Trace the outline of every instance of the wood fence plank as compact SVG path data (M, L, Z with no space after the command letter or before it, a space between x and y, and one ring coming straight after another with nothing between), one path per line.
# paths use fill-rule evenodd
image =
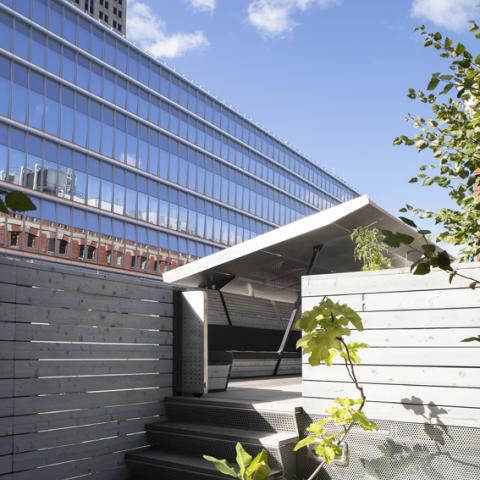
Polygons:
M387 272L386 270L367 272L349 272L345 274L316 275L303 278L302 289L302 296L307 297L322 295L343 295L361 292L366 294L371 293L377 293L404 292L424 290L436 290L450 288L469 288L470 281L459 277L450 285L448 279L448 274L440 270L431 272L429 275L413 277L410 271L402 269L394 269ZM480 277L480 269L477 265L472 268L464 269L468 275Z
M94 326L135 328L142 329L149 329L172 330L172 324L173 304L158 304L158 308L156 314L143 315L138 315L131 313L124 313L93 311L78 310L71 308L63 308L43 307L36 305L13 305L17 322L31 323L29 322L69 325L90 325ZM0 304L0 310L3 306L9 304Z
M144 418L158 415L160 419L165 419L165 408L163 404L159 402L152 402L150 403L136 404L132 406L131 404L109 407L101 407L85 410L81 410L61 412L57 412L39 415L26 415L14 417L7 417L10 423L14 423L12 428L15 434L22 434L61 428L76 427L98 423L117 421L122 421L134 418Z
M145 424L158 421L158 417L150 417L137 420L122 421L122 422L115 421L111 422L66 429L60 429L43 432L37 432L32 434L16 435L13 438L13 449L15 453L32 451L45 448L62 447L66 445L79 444L86 442L136 433L145 431ZM12 442L10 440L9 445L11 451ZM81 444L77 447L81 450ZM0 442L0 452L2 447Z
M402 403L370 402L367 401L364 412L367 416L373 420L388 420L398 422L427 423L431 413L428 405L414 409L407 409ZM469 408L442 406L441 408L442 414L437 416L445 426L456 426L480 428L480 422L478 412L478 408ZM303 409L309 414L314 415L325 415L325 409L332 407L332 399L305 397L302 400ZM423 410L426 416L416 413ZM437 407L432 407L435 414ZM436 423L435 419L432 420Z
M171 373L163 374L153 374L103 376L93 377L47 378L23 379L16 379L14 385L14 395L18 397L41 395L45 395L81 393L105 390L110 390L131 389L153 387L167 387L172 385L172 377ZM6 385L4 389L8 388L8 394L11 395L11 389L14 381L10 379L11 384ZM2 385L0 380L0 396L2 393Z
M128 374L134 374L171 373L173 366L172 360L127 360L123 359L119 360L106 359L104 360L65 360L60 362L55 360L35 361L37 360L17 360L15 364L15 378L50 377L82 375L82 376ZM13 369L3 368L0 360L0 375L4 369L6 374L11 373L3 378L13 378Z
M172 332L149 330L139 330L123 328L99 327L94 328L81 326L45 325L27 324L20 323L14 328L15 324L0 324L0 330L6 329L2 332L4 337L11 337L15 334L17 341L37 341L52 342L56 341L69 342L122 343L159 344L164 344L171 345L173 340Z
M70 394L67 399L64 395L57 395L34 397L18 397L14 399L15 405L15 411L17 415L23 415L37 413L41 413L65 410L88 408L92 408L139 403L145 403L155 401L161 401L167 396L171 395L171 388L166 388L116 391Z
M126 451L130 449L149 445L144 433L136 435L129 435L99 440L90 442L83 444L81 449L79 445L71 445L48 450L40 450L29 452L15 454L13 464L13 472L29 469L32 469L62 462L72 461L77 459L81 460L87 457L91 457L102 456L115 451L124 450Z
M354 332L349 339L352 341L357 341L364 342L373 347L411 347L413 355L417 353L413 348L416 347L451 347L475 349L480 349L480 343L462 343L462 339L478 335L479 328L461 328L453 329L413 329L379 330L368 330L361 332Z
M458 367L480 367L480 356L476 347L469 348L447 347L436 348L428 347L424 348L420 347L410 347L372 347L361 351L360 354L362 365L375 366L393 366L397 365L414 366ZM338 365L344 365L338 358L334 363ZM307 356L304 356L303 363L308 363Z
M357 377L360 383L364 384L373 383L407 385L421 385L455 387L480 388L480 376L477 368L465 368L443 367L434 366L430 367L405 366L401 365L393 366L367 366L363 364L355 368ZM307 381L334 382L350 382L345 366L339 365L313 367L309 365L304 365L303 370L303 379Z
M411 385L373 384L364 384L364 388L367 399L373 402L385 402L402 403L402 400L405 404L416 403L425 405L431 403L439 406L456 406L480 409L480 389L471 388L467 389L461 388L444 387L416 385L413 389ZM303 381L303 395L307 397L328 398L332 399L345 397L349 396L355 398L358 396L358 392L352 384L344 382L325 382Z
M126 281L122 282L110 280L106 278L87 276L79 276L63 273L26 268L17 268L15 281L18 285L31 286L33 285L38 286L63 289L83 294L92 294L118 298L145 299L168 303L172 303L172 289L164 285L159 279L157 286L148 286L140 285L134 281Z
M80 310L87 310L91 309L99 311L110 312L145 314L156 314L158 310L158 302L152 301L139 301L134 299L114 298L106 296L104 297L91 294L84 294L80 295L75 292L47 289L49 288L34 288L10 285L5 285L9 288L13 288L15 297L14 301L19 304L32 305L36 305L45 307L72 308ZM10 300L3 300L0 293L0 301L4 301L8 302Z
M15 354L17 359L125 359L143 359L172 358L172 348L171 344L162 345L122 344L99 344L79 343L75 344L61 343L33 343L25 341L16 343L16 350Z

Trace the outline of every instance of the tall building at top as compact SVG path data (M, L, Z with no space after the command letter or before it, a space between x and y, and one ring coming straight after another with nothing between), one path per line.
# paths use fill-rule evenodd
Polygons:
M0 188L26 191L38 208L23 215L0 217L0 247L40 256L159 275L166 269L254 237L277 227L351 199L359 194L342 180L329 173L206 92L143 52L112 28L93 18L91 13L65 0L0 0ZM120 2L108 0L109 10Z
M81 9L86 13L112 28L124 36L126 33L126 18L127 0L67 0L71 3Z

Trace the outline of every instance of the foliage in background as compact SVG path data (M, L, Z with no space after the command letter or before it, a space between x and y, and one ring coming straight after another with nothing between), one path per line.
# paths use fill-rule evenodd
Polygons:
M453 206L431 211L407 205L400 211L410 212L422 219L431 218L442 229L441 233L430 237L434 240L447 242L460 248L459 262L477 259L480 254L480 121L480 54L471 54L462 43L455 43L448 37L444 37L440 32L430 33L422 26L417 29L423 37L425 47L432 47L449 63L447 72L434 72L425 90L408 89L409 98L431 106L432 117L428 119L409 115L409 120L418 133L412 137L403 135L394 140L395 145L413 146L420 152L428 151L433 158L433 162L419 166L419 173L409 181L428 187L434 185L447 191ZM412 266L413 273L422 275L427 274L434 268L439 268L448 273L450 282L457 276L470 280L470 288L475 289L480 281L464 274L451 264L451 258L446 251L439 250L428 243L427 235L432 235L430 231L422 230L410 219L402 218L406 223L415 228L424 239L421 259ZM412 243L413 239L398 239L393 232L384 232L387 244L393 247ZM471 22L470 30L476 39L480 39L480 29L476 22ZM480 336L468 338L463 341L480 341Z
M419 152L428 151L433 158L432 162L420 166L418 174L409 181L413 183L420 183L425 187L436 186L446 190L452 202L452 206L433 211L406 205L402 211L412 213L421 218L431 218L442 227L442 232L434 237L436 241L443 241L461 248L459 260L471 260L480 254L479 232L480 210L480 200L476 192L479 184L478 170L480 166L480 55L473 56L462 43L455 43L448 37L444 37L440 32L430 33L422 26L417 29L423 37L425 47L432 47L439 52L440 56L448 61L448 69L444 72L434 72L425 90L409 89L408 97L431 106L432 116L428 119L410 114L408 118L418 133L412 137L403 135L394 140L395 145L414 146ZM480 39L479 27L472 22L471 31Z
M36 210L35 206L28 196L24 193L19 191L12 191L0 190L0 212L10 215L15 212L23 212L27 211Z
M238 467L238 469L233 468L225 459L219 459L206 455L203 456L204 459L214 464L214 465L218 471L227 476L242 480L264 480L269 474L271 470L268 464L268 454L264 449L254 458L245 451L241 443L236 443L236 460Z
M351 238L355 245L354 254L354 259L363 263L362 270L367 271L378 270L391 267L391 261L383 254L388 252L389 248L383 240L384 236L377 228L370 228L361 226L352 230Z
M341 445L355 424L365 430L376 430L376 425L367 418L363 411L366 400L363 388L359 383L355 371L355 365L360 364L359 350L368 347L365 343L353 342L347 343L344 337L350 337L353 328L359 331L363 331L363 324L359 315L349 306L335 302L325 297L322 302L311 310L305 312L298 321L296 326L303 331L303 337L297 341L297 347L303 348L303 353L308 355L310 365L317 366L323 363L330 367L338 357L343 361L347 373L359 394L359 398L337 398L334 405L326 411L327 415L322 420L312 423L307 429L308 435L297 443L295 451L312 444L316 454L323 459L321 463L308 479L312 480L316 477L325 464L329 464L342 454Z

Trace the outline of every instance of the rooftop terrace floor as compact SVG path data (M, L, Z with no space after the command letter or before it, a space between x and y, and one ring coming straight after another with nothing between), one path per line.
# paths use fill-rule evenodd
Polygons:
M301 406L302 388L302 381L301 376L291 376L283 377L272 377L257 379L236 379L229 382L227 391L221 392L211 392L201 398L208 400L218 400L219 402L236 403L247 403L259 410L285 411L290 412Z

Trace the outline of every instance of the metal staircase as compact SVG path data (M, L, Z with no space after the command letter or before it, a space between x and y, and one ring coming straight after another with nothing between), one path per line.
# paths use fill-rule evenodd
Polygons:
M167 422L147 424L147 434L151 447L147 449L128 453L126 458L131 480L187 480L226 479L212 465L202 459L203 453L234 462L236 442L241 442L246 450L253 455L257 453L263 448L269 453L269 461L272 471L269 479L296 479L296 458L293 448L298 439L298 423L302 410L298 407L288 411L278 411L254 408L251 404L208 398L175 397L166 400Z

